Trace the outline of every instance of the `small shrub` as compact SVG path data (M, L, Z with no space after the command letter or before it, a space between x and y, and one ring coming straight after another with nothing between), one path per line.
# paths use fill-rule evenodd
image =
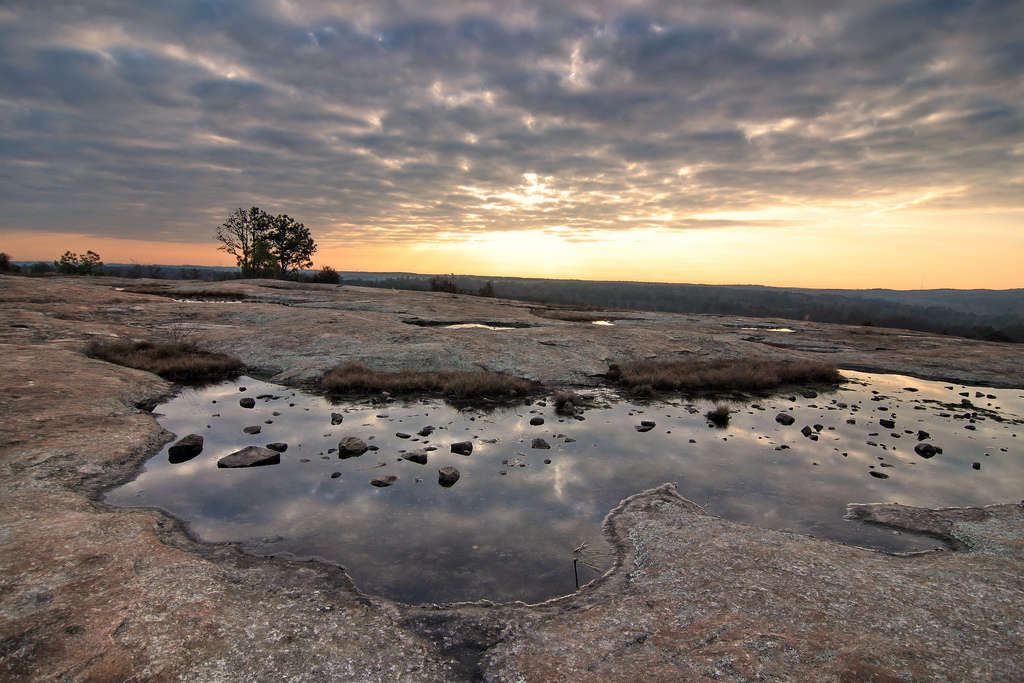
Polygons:
M340 284L341 280L340 274L334 269L327 265L323 265L314 276L313 280L317 283L326 284Z
M476 295L480 297L494 298L496 296L495 291L493 285L491 281L487 281L484 285L479 288Z
M54 267L50 264L46 262L36 262L29 267L29 276L43 276L54 272Z
M185 341L160 343L115 341L92 341L86 349L86 356L124 366L151 372L169 380L182 383L198 383L233 377L243 370L241 360L225 354L205 352L198 349L193 343Z
M458 289L454 281L448 278L440 276L433 276L428 281L431 291L458 294Z
M709 422L718 428L724 428L728 426L730 419L730 411L727 405L719 404L713 409L708 411L705 415Z
M530 381L499 373L480 371L446 371L431 373L406 370L391 372L371 370L356 362L351 362L328 371L321 380L321 387L331 393L352 392L378 392L385 391L393 394L426 392L464 398L522 396L532 393L536 387Z

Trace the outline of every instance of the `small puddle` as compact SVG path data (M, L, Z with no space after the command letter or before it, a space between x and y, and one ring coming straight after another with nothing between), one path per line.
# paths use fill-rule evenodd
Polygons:
M710 428L704 415L713 405L703 401L630 402L609 391L585 391L596 403L581 420L556 416L549 400L495 411L463 410L432 398L373 405L369 401L332 403L322 397L247 378L197 391L185 391L156 410L159 423L180 437L196 432L205 438L204 452L190 461L170 463L166 448L149 461L136 479L107 493L105 502L123 506L158 506L186 520L202 539L213 542L238 541L250 553L321 559L344 566L362 591L413 604L484 599L533 603L570 593L596 576L610 565L600 523L623 498L666 482L677 482L679 493L722 518L758 526L792 530L870 548L903 552L937 547L933 540L842 520L847 502L892 502L930 507L981 505L1020 501L1024 472L1019 435L1024 414L1023 392L948 385L897 376L845 372L851 381L836 392L811 398L785 396L734 404L728 428ZM276 442L288 444L277 465L223 470L216 462L236 450ZM345 436L357 437L376 450L343 460L333 451ZM438 468L456 467L462 476L450 489L438 485ZM921 442L942 448L942 453L925 458L914 451ZM385 474L399 477L392 487L376 488L369 481ZM413 450L426 450L426 466L401 457ZM452 453L452 443L472 441L472 455ZM795 418L789 427L775 421L780 412ZM242 398L254 399L255 408L241 407ZM342 424L332 425L332 412L342 415ZM550 448L536 448L533 439L543 439ZM816 441L800 432L806 424ZM931 434L919 442L919 429Z
M593 325L606 326L615 326L613 325L615 324L610 321L604 320L596 320L592 322Z

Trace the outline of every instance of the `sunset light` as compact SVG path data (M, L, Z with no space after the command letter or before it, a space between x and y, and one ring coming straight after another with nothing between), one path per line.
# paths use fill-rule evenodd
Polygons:
M65 250L97 250L107 262L234 265L212 238L216 228L238 207L256 206L304 222L319 246L313 263L345 270L856 288L1024 288L1024 115L1019 4L860 2L753 7L747 3L417 3L397 11L365 2L269 3L138 4L128 13L88 0L61 14L23 2L0 12L5 41L0 56L0 199L0 248L17 261L51 261Z

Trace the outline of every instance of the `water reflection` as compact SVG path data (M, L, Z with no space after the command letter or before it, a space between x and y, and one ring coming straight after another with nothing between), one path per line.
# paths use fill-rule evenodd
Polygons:
M249 378L183 394L159 408L161 425L180 436L195 432L206 439L201 456L171 465L166 450L151 460L137 479L107 494L112 505L157 505L187 520L208 541L241 541L251 553L320 557L344 565L362 590L411 603L482 599L538 601L574 591L573 550L585 542L600 550L602 517L628 495L667 482L676 482L681 494L728 520L803 532L885 551L933 548L936 542L842 520L848 502L892 502L933 507L1018 502L1024 473L1017 433L1024 415L1023 392L947 385L901 377L845 372L852 380L836 393L808 398L793 395L733 404L728 428L711 429L704 416L712 403L676 401L635 404L598 391L583 421L558 416L544 401L512 409L466 410L430 398L376 405L367 402L332 405L325 399ZM217 469L217 460L244 446L288 443L280 465L246 469ZM376 450L342 461L332 451L344 436L357 436ZM437 485L437 469L455 466L462 476L451 489ZM429 449L426 466L401 459L402 451ZM942 447L942 454L925 459L913 451L918 442ZM400 477L388 489L369 486L369 480L384 473ZM475 444L471 456L452 454L450 444L470 440ZM780 412L795 418L789 427L775 421ZM656 423L649 432L636 431L642 420ZM579 568L582 582L597 576L589 569ZM532 448L532 439L540 437L551 449ZM254 409L238 405L245 396L256 399ZM248 436L242 429L258 425L262 433ZM426 425L436 428L428 437L416 435ZM342 424L332 426L331 413L343 414Z

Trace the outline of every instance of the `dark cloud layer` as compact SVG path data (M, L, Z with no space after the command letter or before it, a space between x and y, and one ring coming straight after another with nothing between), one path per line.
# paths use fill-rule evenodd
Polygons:
M649 226L694 229L722 223L698 218L713 212L864 201L961 209L1021 209L1024 140L1024 4L1016 0L944 0L817 2L367 2L203 0L32 2L0 3L0 226L8 230L65 229L108 235L202 242L234 207L255 204L274 212L288 212L321 232L374 242L436 234L550 227L587 232Z

